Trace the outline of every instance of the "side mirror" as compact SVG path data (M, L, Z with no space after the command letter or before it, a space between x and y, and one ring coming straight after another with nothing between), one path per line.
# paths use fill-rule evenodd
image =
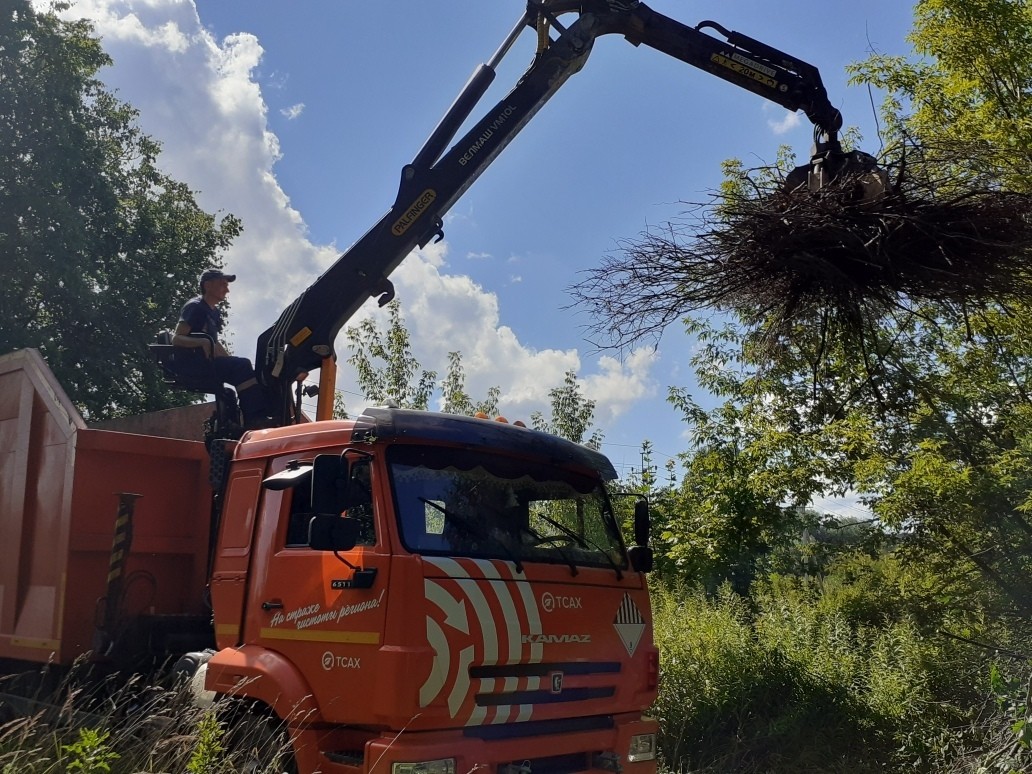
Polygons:
M644 546L648 545L651 527L651 521L648 502L644 499L640 499L636 501L634 508L634 533L635 545Z
M638 571L647 573L652 571L654 564L653 550L648 545L651 528L651 520L648 501L643 498L636 501L634 508L634 533L635 545L629 548L628 557L633 568Z
M321 515L329 514L337 517L348 508L349 465L342 455L333 454L317 455L313 463L312 474L311 505L313 513Z
M355 520L335 514L316 513L312 518L309 524L309 547L314 550L339 552L348 551L354 548L357 542L359 530L359 525Z
M632 567L636 571L646 573L651 572L654 567L654 557L652 549L648 546L636 545L628 548L628 558Z

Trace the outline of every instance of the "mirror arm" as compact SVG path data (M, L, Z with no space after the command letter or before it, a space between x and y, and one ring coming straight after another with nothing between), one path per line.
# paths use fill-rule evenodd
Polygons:
M336 558L341 562L351 569L356 572L360 571L360 568L349 561L338 551L334 549L333 553Z

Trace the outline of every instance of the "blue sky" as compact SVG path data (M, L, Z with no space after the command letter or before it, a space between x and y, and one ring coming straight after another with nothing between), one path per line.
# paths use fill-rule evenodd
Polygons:
M336 0L73 0L70 15L91 17L116 63L101 76L140 112L142 129L163 143L162 167L197 191L203 208L242 217L246 232L225 257L227 267L241 275L231 294L233 341L237 353L252 356L256 337L294 297L382 215L394 200L400 169L414 155L476 66L491 56L523 10L517 0L385 0L370 3ZM640 465L640 441L652 440L658 464L691 445L680 419L664 400L670 384L696 391L688 364L694 345L673 325L656 348L600 353L583 337L584 314L571 309L567 287L621 241L665 223L720 184L720 161L733 156L755 163L772 160L783 143L805 158L812 138L807 120L665 55L612 36L598 40L585 68L566 84L460 200L445 221L445 242L408 258L393 276L420 361L443 372L447 351L462 351L470 390L478 398L494 383L502 387L502 412L515 419L547 407L547 392L569 367L577 370L588 396L598 401L597 422L605 434L604 450L622 472ZM872 94L846 85L845 66L871 53L904 54L913 6L893 0L856 3L654 0L649 6L688 25L708 18L818 65L833 101L865 135L864 150L878 152ZM531 60L534 37L527 31L504 61L476 119L510 89ZM340 388L355 390L344 366ZM362 399L348 392L349 407L358 408Z

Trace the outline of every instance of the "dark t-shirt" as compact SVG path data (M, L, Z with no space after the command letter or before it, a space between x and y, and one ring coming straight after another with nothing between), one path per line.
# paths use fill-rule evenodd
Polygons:
M223 317L219 310L208 305L201 296L193 298L184 305L180 317L180 321L189 324L191 333L204 333L217 341L223 326Z

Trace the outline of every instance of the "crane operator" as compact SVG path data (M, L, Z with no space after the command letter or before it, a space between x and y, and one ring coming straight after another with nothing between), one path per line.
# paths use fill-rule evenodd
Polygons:
M223 314L217 306L227 298L230 283L236 280L236 275L228 274L218 269L207 269L199 278L200 295L191 299L183 306L172 342L177 348L197 350L197 355L177 359L177 369L186 375L201 376L213 367L215 377L220 384L230 383L236 389L245 429L275 426L275 401L257 381L252 363L248 359L230 355L218 339L224 325Z

